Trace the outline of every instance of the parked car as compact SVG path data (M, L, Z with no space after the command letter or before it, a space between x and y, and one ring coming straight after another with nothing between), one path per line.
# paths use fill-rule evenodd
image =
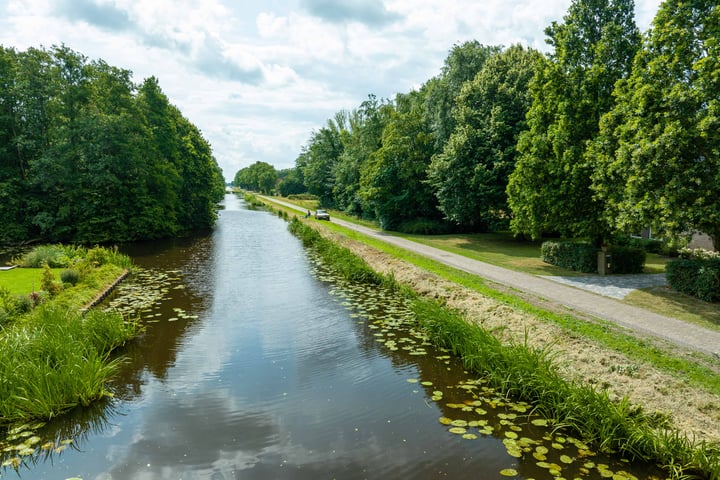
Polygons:
M325 210L320 209L316 211L314 215L316 219L321 220L330 220L330 216L328 212Z

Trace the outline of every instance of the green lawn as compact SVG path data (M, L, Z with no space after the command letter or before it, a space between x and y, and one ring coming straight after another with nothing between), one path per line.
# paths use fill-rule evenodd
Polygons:
M42 268L16 268L11 270L4 270L0 271L0 286L7 288L13 294L28 294L41 289L41 284ZM57 280L63 268L52 269L55 274Z

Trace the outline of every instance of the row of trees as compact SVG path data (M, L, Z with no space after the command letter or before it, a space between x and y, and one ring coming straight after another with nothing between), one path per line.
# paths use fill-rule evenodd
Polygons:
M0 243L13 243L34 239L88 243L135 240L171 236L183 230L210 227L215 221L217 204L224 192L222 173L200 131L171 104L153 76L138 86L132 82L130 71L111 66L101 60L92 61L64 46L22 52L0 46L0 223Z
M385 229L441 229L443 224L474 231L510 227L515 233L537 238L549 232L603 242L618 232L632 232L648 226L669 236L698 230L711 234L718 247L720 236L720 54L720 7L712 0L666 0L660 7L650 30L642 37L635 24L633 0L574 0L562 22L545 29L552 52L546 55L519 45L504 48L469 42L452 47L440 75L429 80L416 91L397 95L393 101L381 100L372 95L353 111L339 111L312 135L296 161L296 169L285 177L300 183L324 205L378 221Z

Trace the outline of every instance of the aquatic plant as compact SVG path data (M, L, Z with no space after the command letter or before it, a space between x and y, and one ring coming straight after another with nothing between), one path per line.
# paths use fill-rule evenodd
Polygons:
M125 321L118 313L94 311L83 317L80 313L66 310L52 305L43 305L35 310L31 321L5 328L0 340L0 424L40 418L52 418L77 405L86 405L108 394L104 385L117 368L119 359L109 360L108 354L138 334L139 328L138 323Z
M591 442L604 451L622 453L644 461L658 462L675 478L694 476L720 479L720 447L705 442L695 443L671 426L633 405L625 398L618 401L611 400L607 392L588 385L567 381L560 376L551 349L537 350L523 344L503 344L489 332L463 318L460 314L445 307L432 300L418 297L412 303L418 322L425 328L432 341L460 356L468 369L476 372L488 380L489 384L511 398L529 402L537 413L554 420L557 427L579 433L586 442Z

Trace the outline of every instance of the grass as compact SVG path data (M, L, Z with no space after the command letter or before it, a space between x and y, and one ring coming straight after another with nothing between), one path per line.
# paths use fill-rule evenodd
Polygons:
M720 450L705 443L696 444L654 416L647 414L624 399L613 402L605 391L565 381L559 374L550 350L537 350L519 344L503 345L489 332L467 321L460 315L428 299L417 298L414 302L414 310L420 323L428 333L433 342L450 350L461 357L466 368L482 374L492 387L498 388L511 398L528 402L536 406L536 412L556 421L556 426L580 433L583 439L596 445L604 452L619 452L649 462L657 462L669 472L672 478L687 478L696 474L716 479L720 476Z
M26 296L0 289L0 311L3 321L0 330L0 425L36 419L52 418L78 405L86 405L107 395L105 384L117 369L119 359L110 360L110 353L138 334L141 328L135 321L126 321L120 314L91 310L83 315L79 310L96 296L99 291L116 279L131 263L129 257L121 254L115 249L71 247L53 246L31 254L29 258L46 257L59 252L71 252L62 261L81 272L79 282L74 286L66 285L54 296L47 292L39 298L44 301L35 307ZM40 269L22 269L0 272L23 276L31 270L40 275ZM35 287L13 283L13 288L22 293L39 289Z
M41 289L41 282L42 268L16 268L11 270L4 270L0 271L0 287L4 287L8 289L11 294L22 295L26 295ZM55 275L59 277L61 271L65 269L62 268L53 268L52 270Z
M624 302L650 311L682 320L706 328L720 331L720 308L717 303L710 303L675 291L667 287L655 287L651 288L633 291L625 298Z
M642 460L660 463L669 473L671 478L688 478L695 475L715 479L720 478L720 451L714 446L691 441L677 430L666 426L664 418L645 414L641 409L632 406L627 400L612 401L606 391L564 380L559 374L550 350L533 349L524 344L504 345L488 331L466 320L458 313L405 289L413 301L413 308L419 324L424 328L433 342L460 356L467 368L480 374L511 398L531 402L538 413L555 420L558 428L571 429L606 452L620 452ZM393 247L388 247L406 261L408 256L434 269L444 269L446 274L470 284L483 293L489 293L495 298L502 297L512 303L565 323L590 325L567 316L561 317L529 305L511 296L494 291L477 278L448 268ZM294 217L290 229L302 238L305 244L317 247L324 260L333 265L352 263L363 272L367 269L365 262L350 262L351 253L338 254L344 247L327 248L332 242L326 240L313 228ZM336 225L326 227L356 238L361 236ZM361 238L365 243L385 245L367 238ZM628 336L625 340L635 343L634 349L639 350L634 339ZM395 283L393 279L387 277L384 283ZM375 283L377 276L370 276Z

